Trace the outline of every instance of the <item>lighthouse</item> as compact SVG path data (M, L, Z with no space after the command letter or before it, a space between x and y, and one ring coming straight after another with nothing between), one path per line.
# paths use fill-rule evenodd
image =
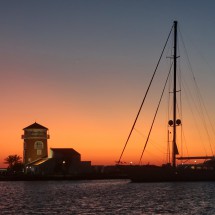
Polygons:
M48 146L47 141L50 137L48 133L48 128L45 127L35 122L27 127L24 128L24 135L22 135L22 139L24 140L23 145L23 163L26 165L39 159L48 157Z

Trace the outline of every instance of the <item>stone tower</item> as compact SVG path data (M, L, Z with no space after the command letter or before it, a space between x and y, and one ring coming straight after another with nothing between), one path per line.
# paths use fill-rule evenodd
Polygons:
M47 140L49 139L48 128L45 127L35 122L22 130L24 130L24 135L22 135L22 139L24 140L23 151L23 162L25 165L34 161L39 160L39 159L48 157L48 147Z

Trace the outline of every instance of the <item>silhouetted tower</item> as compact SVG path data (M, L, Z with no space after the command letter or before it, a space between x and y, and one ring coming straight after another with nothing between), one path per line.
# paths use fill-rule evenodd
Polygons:
M48 148L47 139L49 139L48 128L45 127L35 122L35 123L23 129L24 131L24 135L22 135L22 139L24 139L23 152L23 162L25 165L39 159L48 157Z

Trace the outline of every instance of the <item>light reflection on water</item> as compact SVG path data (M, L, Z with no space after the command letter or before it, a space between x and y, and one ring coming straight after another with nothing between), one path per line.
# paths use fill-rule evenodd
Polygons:
M215 182L175 183L131 183L127 180L102 180L100 181L25 181L15 182L0 182L0 214L50 214L215 214Z

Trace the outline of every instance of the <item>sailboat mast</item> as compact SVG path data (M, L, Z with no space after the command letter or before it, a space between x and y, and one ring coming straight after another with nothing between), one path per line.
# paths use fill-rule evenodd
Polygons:
M177 61L177 21L174 21L174 54L173 58L174 62L174 67L173 84L173 135L172 152L172 166L175 167L176 167L176 135L176 96L177 90L176 88L177 84L176 79Z

